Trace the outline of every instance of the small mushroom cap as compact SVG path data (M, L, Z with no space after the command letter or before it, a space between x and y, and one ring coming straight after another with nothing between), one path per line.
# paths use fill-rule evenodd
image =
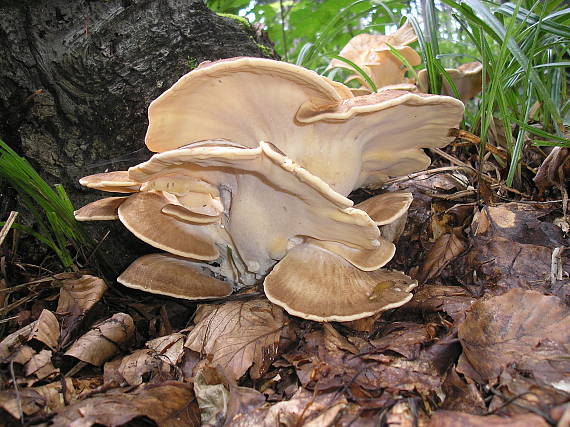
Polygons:
M131 193L139 191L140 184L130 179L129 176L128 171L116 171L110 172L96 174L84 177L79 180L80 184L86 187L108 192Z
M340 256L362 271L373 271L382 267L392 259L395 253L395 245L391 242L383 238L379 239L380 245L374 248L370 249L355 248L348 245L330 241L321 241L314 239L307 238L305 241L324 250L328 251Z
M162 209L172 202L160 192L144 192L132 195L120 205L118 210L119 218L126 228L142 240L153 246L183 257L209 261L217 259L219 254L212 231L207 225L196 225L183 222L162 213Z
M219 221L220 220L219 216L213 216L194 212L182 206L174 204L168 204L163 207L161 211L164 214L175 218L179 220L191 223L198 224L211 224Z
M266 295L270 301L282 307L290 314L310 320L321 321L350 321L370 316L381 311L401 306L412 298L410 291L418 284L404 274L396 271L380 270L366 272L358 269L341 257L310 244L301 244L290 250L265 279L264 288Z
M214 278L212 269L208 264L193 262L187 259L168 254L160 253L147 255L137 259L118 277L117 281L125 286L157 294L192 300L216 298L222 298L232 293L232 284Z
M365 211L378 226L386 225L395 221L406 213L413 200L413 194L406 192L389 192L369 198L355 206L357 208Z
M462 64L455 69L445 69L451 79L457 88L461 100L466 101L478 95L482 89L482 85L483 67L481 63L477 62L471 62ZM427 70L423 69L418 72L418 84L425 88L428 86L428 75ZM442 79L442 92L444 95L453 96L453 91L447 80Z
M84 206L74 212L75 219L78 221L87 221L110 220L115 220L119 219L118 210L119 206L129 197L110 197L108 198L100 199Z
M389 36L381 35L361 34L353 37L341 51L339 55L353 62L361 68L370 76L378 88L389 85L402 83L406 82L404 68L401 61L391 53L390 45L397 50L412 66L421 64L421 58L417 52L407 45L418 39L410 23L406 22L399 30ZM338 59L333 59L327 68L340 67L354 71L350 65ZM358 74L352 74L346 82L357 79L365 86L369 84Z
M458 126L463 114L463 103L449 97L394 91L383 91L377 94L352 98L351 94L317 74L294 65L262 58L239 58L212 63L189 73L151 104L146 142L152 151L165 151L203 140L221 137L251 148L257 147L259 141L270 141L291 159L326 182L336 191L345 196L360 185L379 184L389 175L406 174L426 167L430 161L419 149L444 146L452 140L448 135L450 129Z

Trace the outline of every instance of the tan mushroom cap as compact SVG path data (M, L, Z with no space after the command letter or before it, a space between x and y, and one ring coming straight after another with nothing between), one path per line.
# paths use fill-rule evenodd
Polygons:
M217 216L212 216L210 215L197 213L184 207L184 206L173 204L168 204L163 207L161 211L164 214L175 218L179 220L197 224L211 224L219 221L220 219L219 215Z
M129 197L110 197L95 201L84 206L74 212L75 219L78 221L89 221L112 220L119 219L118 210L119 206Z
M344 141L344 145L334 144L334 151L329 157L338 159L336 177L328 179L338 184L333 188L342 193L347 188L353 189L366 185L379 185L390 176L404 175L428 167L431 161L421 148L430 148L443 147L454 139L449 134L449 129L459 126L463 113L463 103L450 97L395 90L384 90L374 94L348 99L327 109L318 110L308 102L299 109L296 119L303 124L313 124L315 134L320 134L323 141L337 140ZM347 147L361 146L361 156L355 158ZM358 126L352 125L351 118L356 118ZM358 177L354 176L356 171L360 172ZM313 169L323 169L314 165ZM313 159L311 166L317 161Z
M193 300L221 298L231 294L232 290L231 284L214 278L212 268L208 264L194 262L177 256L162 253L147 255L137 259L117 278L118 282L128 287L152 293L186 299Z
M250 272L265 274L274 263L285 255L292 240L307 237L344 244L364 250L375 250L384 245L391 247L391 243L379 239L379 232L374 223L363 210L353 209L351 201L335 191L325 182L293 162L268 142L260 142L258 148L215 147L203 146L182 148L154 155L150 160L130 169L131 175L142 182L168 173L170 168L175 168L179 174L186 165L188 175L200 178L226 189L231 196L230 207L221 217L229 216L222 225L231 236L233 249L244 262Z
M412 298L410 291L418 284L402 273L396 271L380 270L366 272L357 268L339 256L309 244L303 244L293 248L274 268L264 281L264 290L269 300L287 310L290 314L314 321L350 321L370 316L381 311L401 306Z
M413 194L406 192L389 192L383 194L377 195L366 200L356 205L356 208L364 210L378 226L386 225L395 221L407 212L413 200Z
M448 135L449 129L459 125L463 112L463 103L450 97L420 95L407 92L386 91L368 96L353 98L315 73L294 65L261 58L239 58L212 63L189 73L151 104L149 111L150 123L145 143L154 151L164 151L205 139L224 138L250 148L256 147L259 141L269 141L290 158L326 182L337 192L346 195L363 183L381 183L386 176L406 174L425 167L429 164L428 158L418 149L428 147L441 147L452 140ZM368 162L366 168L362 169L363 162Z
M395 253L395 245L391 242L383 238L379 239L380 243L378 247L371 249L354 248L347 245L329 241L323 241L307 238L305 242L340 256L353 265L363 271L373 271L382 267L392 259Z
M471 62L462 64L455 69L445 69L451 79L457 88L461 100L466 101L478 95L482 89L483 65L479 62ZM418 72L418 83L424 87L427 87L428 83L428 75L427 70L423 69ZM453 96L453 91L447 80L442 79L442 92L444 95Z
M116 171L110 172L96 174L84 177L79 180L80 184L86 187L108 192L131 193L139 191L140 184L131 180L128 175L128 171Z
M183 222L162 213L162 209L172 201L162 193L158 192L145 192L132 195L120 205L118 211L121 222L137 237L153 246L173 254L189 258L209 261L217 259L219 254L211 229L206 225L196 225Z
M341 51L338 55L353 62L361 68L370 76L378 88L388 85L397 84L406 82L405 76L405 69L401 61L391 53L390 46L397 50L412 66L421 64L421 58L417 52L407 45L418 39L411 25L408 21L394 33L387 36L383 35L361 34L353 37ZM338 59L333 59L327 68L340 67L354 71L350 65ZM368 83L359 75L355 73L348 78L347 82L357 78L366 87Z
M267 59L242 57L208 63L183 76L168 90L149 105L149 125L145 139L146 146L153 152L163 152L197 141L221 138L254 148L260 140L271 140L282 132L283 120L292 121L298 106L310 98L319 103L331 103L342 99L335 88L326 80L314 72L291 64ZM244 126L253 117L255 122Z

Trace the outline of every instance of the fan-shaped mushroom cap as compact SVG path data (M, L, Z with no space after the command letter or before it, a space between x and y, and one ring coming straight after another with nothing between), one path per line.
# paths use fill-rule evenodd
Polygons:
M78 221L114 220L119 219L118 210L119 206L129 197L110 197L95 201L84 206L74 212L75 219Z
M466 101L474 97L480 93L482 89L482 83L483 67L481 63L477 62L470 62L458 66L457 69L445 69L451 79L457 88L461 100ZM418 72L418 84L422 85L422 87L427 87L428 83L428 75L427 70L423 69ZM442 79L442 93L446 95L453 96L453 91L447 80Z
M115 171L113 172L109 172L96 174L84 177L79 180L80 184L89 188L93 188L98 190L110 192L131 193L139 191L140 184L129 179L128 171Z
M444 146L452 140L448 135L449 129L458 126L463 113L463 103L450 97L424 95L395 91L386 91L368 96L353 98L319 75L294 65L262 58L238 58L208 64L189 73L152 103L149 109L149 127L146 137L147 146L153 151L166 151L203 139L224 138L248 147L256 147L259 141L270 141L290 158L325 181L335 190L344 195L363 184L380 184L387 175L401 175L426 167L429 161L419 148Z
M378 88L389 85L397 84L406 82L405 76L405 70L401 61L391 53L390 46L397 50L412 66L421 64L421 58L417 52L407 45L418 39L410 23L406 22L403 26L394 33L388 36L382 35L360 34L352 38L338 55L353 62L361 68L370 76ZM340 67L354 71L350 65L338 59L333 59L327 68ZM365 87L368 83L358 74L354 74L346 80L358 79Z
M208 225L196 225L183 222L162 213L162 209L172 202L163 192L143 192L132 195L120 205L118 210L119 218L126 228L142 240L156 247L180 256L201 260L214 260L218 258L219 254L216 244L215 233Z
M285 255L291 244L300 238L311 237L319 240L336 242L374 254L380 247L388 247L380 250L393 253L392 244L380 238L378 228L364 211L352 208L353 202L331 189L328 184L293 162L269 143L261 142L256 149L199 145L195 147L191 146L154 155L150 160L130 169L131 177L141 182L151 180L155 177L167 175L173 169L178 175L185 169L189 176L198 177L227 192L232 199L226 203L221 226L231 237L230 245L251 272L264 275L274 263Z
M303 244L292 248L264 280L264 288L266 295L270 301L286 309L289 313L306 319L320 321L350 321L370 316L381 311L401 306L412 298L410 291L418 284L403 273L381 269L367 272L360 270L339 256L310 244Z
M152 293L193 300L216 298L222 298L232 293L232 284L213 278L214 268L207 264L194 262L173 255L160 253L147 255L137 259L118 277L117 281L128 287L138 289Z
M356 208L364 210L379 227L393 222L406 213L413 200L412 194L407 192L389 192L383 194L377 195L362 202L355 206Z

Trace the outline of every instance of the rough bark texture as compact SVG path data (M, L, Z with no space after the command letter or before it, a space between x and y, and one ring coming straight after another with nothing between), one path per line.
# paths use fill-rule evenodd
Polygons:
M14 0L0 4L0 137L16 150L25 155L50 183L63 183L77 207L101 196L80 188L76 180L82 176L103 171L124 168L149 158L143 140L148 122L146 112L149 103L185 73L202 61L238 56L262 56L270 50L256 42L255 30L238 20L217 15L209 10L202 1L180 0ZM109 223L100 223L96 228L99 237L105 228L114 230L105 251L114 253L111 260L115 267L121 268L141 250L135 238ZM3 190L2 218L9 204Z

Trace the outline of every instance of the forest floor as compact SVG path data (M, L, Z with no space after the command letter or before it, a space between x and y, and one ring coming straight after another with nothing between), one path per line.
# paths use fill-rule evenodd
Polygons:
M432 170L392 180L386 190L407 190L415 194L405 231L398 242L396 256L387 267L405 271L420 282L410 303L371 318L345 323L320 323L294 318L267 300L260 289L248 289L223 300L196 305L190 302L133 291L85 273L63 273L35 265L4 242L1 263L4 281L0 282L0 360L1 366L0 425L26 425L295 426L570 426L570 260L568 253L567 178L570 166L567 149L557 149L549 156L540 150L529 150L515 190L505 187L500 179L504 171L491 156L478 171L473 148L458 145L432 152ZM358 202L375 193L361 190L351 196Z

